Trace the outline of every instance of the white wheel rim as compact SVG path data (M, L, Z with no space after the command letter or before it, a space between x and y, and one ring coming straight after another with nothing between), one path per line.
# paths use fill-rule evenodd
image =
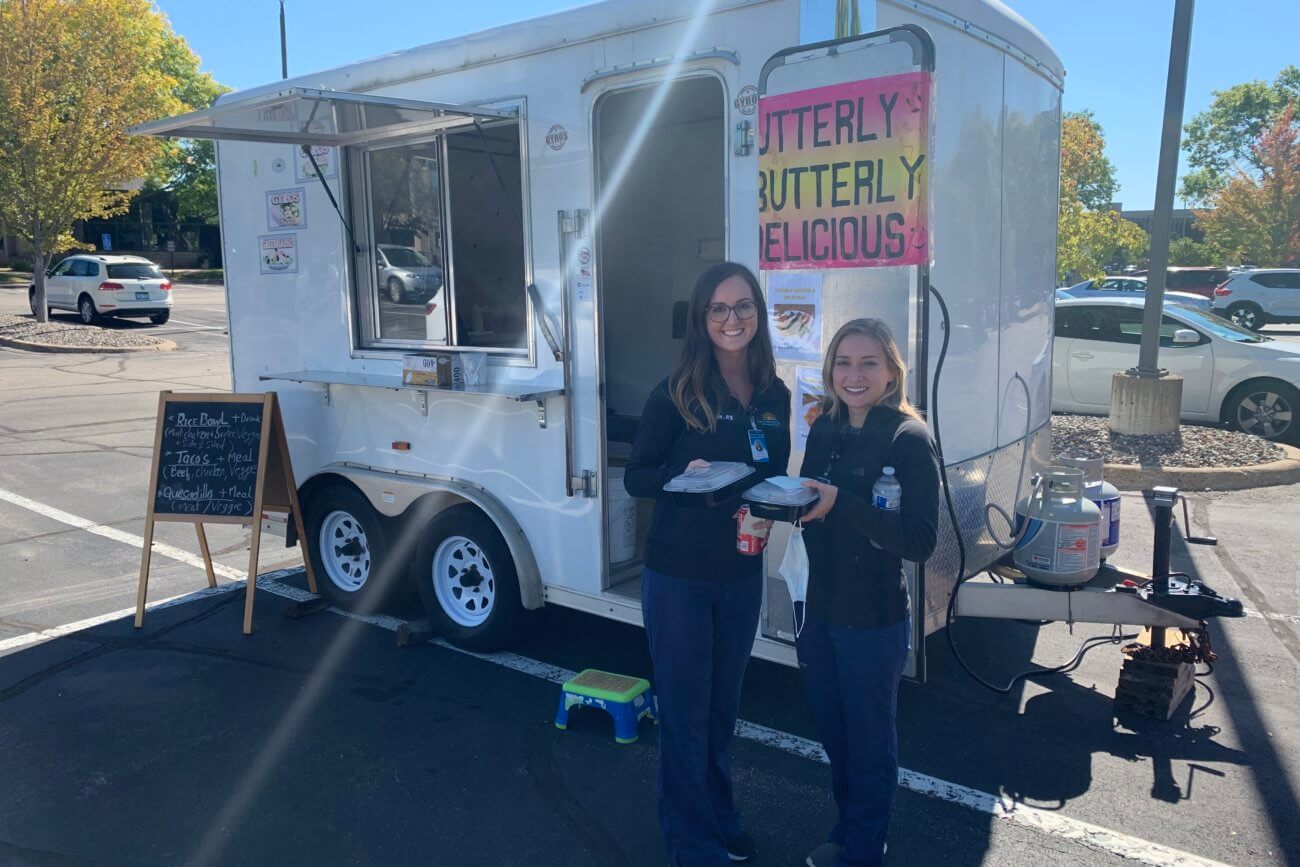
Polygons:
M1243 327L1252 328L1256 323L1257 317L1254 311L1250 308L1239 308L1233 317L1237 324Z
M93 304L88 298L81 303L80 310L83 322L90 323L93 318L94 309Z
M1251 395L1242 400L1238 408L1238 425L1246 432L1270 439L1275 438L1288 430L1292 423L1293 409L1288 402L1279 395L1272 392L1260 392Z
M494 573L482 548L472 539L462 536L450 536L439 545L433 556L431 581L439 604L448 617L460 626L473 627L481 625L493 611L497 589Z
M333 585L344 592L355 593L365 585L371 571L372 561L368 539L362 524L352 515L344 511L333 511L323 520L318 539L318 549L327 577Z

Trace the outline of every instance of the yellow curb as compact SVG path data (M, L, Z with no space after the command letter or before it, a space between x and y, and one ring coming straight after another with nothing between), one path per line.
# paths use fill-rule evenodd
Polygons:
M1285 454L1282 459L1265 464L1223 468L1189 468L1118 464L1105 464L1105 479L1121 490L1148 490L1156 485L1173 486L1185 491L1201 491L1205 490L1224 491L1300 483L1300 449L1279 443Z
M27 341L8 337L0 337L0 346L36 352L59 353L101 354L112 353L153 352L171 351L177 349L177 344L169 339L161 338L153 338L158 341L156 346L133 346L115 347L109 346L63 345Z

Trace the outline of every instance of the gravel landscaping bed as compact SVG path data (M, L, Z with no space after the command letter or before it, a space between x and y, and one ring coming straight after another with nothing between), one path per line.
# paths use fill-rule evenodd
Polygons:
M1258 465L1280 460L1286 455L1277 445L1257 437L1219 427L1182 425L1178 433L1153 437L1119 435L1110 433L1107 416L1054 414L1052 418L1053 453L1060 457L1102 457L1107 463L1186 468L1225 468Z
M31 315L16 315L0 314L0 338L77 349L91 348L109 351L117 349L172 349L176 347L172 341L155 337L124 324L104 327L57 321L39 323Z

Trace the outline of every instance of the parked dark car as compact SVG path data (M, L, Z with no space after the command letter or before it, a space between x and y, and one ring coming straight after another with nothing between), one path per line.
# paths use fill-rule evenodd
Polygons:
M1214 289L1228 278L1230 272L1226 268L1206 267L1187 267L1176 266L1167 268L1165 289L1189 292L1204 296L1212 301L1214 300ZM1138 271L1137 275L1147 276L1149 271Z

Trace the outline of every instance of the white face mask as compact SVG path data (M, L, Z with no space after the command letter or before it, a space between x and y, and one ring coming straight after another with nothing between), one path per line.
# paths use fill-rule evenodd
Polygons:
M806 612L801 611L800 605L806 608L806 597L809 574L809 562L803 536L802 524L795 524L790 536L779 570L787 585L792 601L795 606L794 612L795 622L795 637L799 636L806 618Z

